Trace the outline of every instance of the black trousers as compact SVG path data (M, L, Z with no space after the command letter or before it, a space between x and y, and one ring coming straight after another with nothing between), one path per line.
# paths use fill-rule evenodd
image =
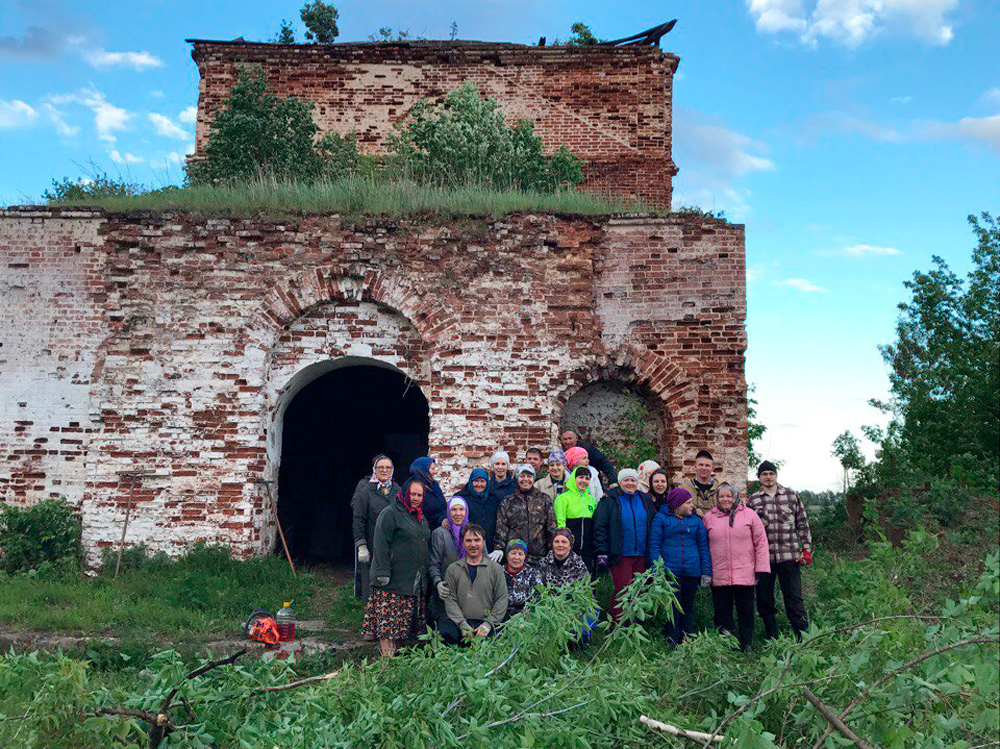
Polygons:
M751 585L735 585L731 586L715 586L711 587L713 602L715 627L722 632L726 632L737 636L742 650L748 651L751 645L754 626L754 613L753 608L755 587ZM735 607L738 624L738 631L734 625L734 619L733 612Z
M460 644L468 644L468 640L463 640L462 634L458 626L450 618L446 618L438 624L438 630L445 642L451 645ZM483 622L483 620L471 619L467 619L468 624L474 629L478 628ZM489 635L486 637L493 637L495 634L495 629L491 628Z
M794 561L771 564L771 573L761 573L756 587L758 611L764 624L767 638L774 638L778 636L774 582L776 577L780 586L787 616L794 631L798 635L809 627L802 594L800 566Z
M664 627L664 633L667 639L671 644L678 645L683 641L685 635L692 633L694 618L694 602L700 583L700 577L676 576L679 588L676 592L681 611L673 611L671 621Z

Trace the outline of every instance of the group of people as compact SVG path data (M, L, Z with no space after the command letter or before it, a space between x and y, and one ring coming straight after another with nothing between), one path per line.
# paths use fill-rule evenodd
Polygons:
M777 483L777 467L765 460L757 470L761 488L744 500L733 485L718 478L710 451L697 452L693 474L673 489L667 472L653 459L620 471L594 446L569 429L560 436L561 447L545 457L541 449L531 448L516 467L504 450L492 454L488 468L474 468L463 486L448 499L436 479L435 459L425 456L411 463L409 479L400 487L394 480L394 465L386 455L376 456L371 476L359 481L352 500L355 547L365 609L363 632L366 639L377 640L383 655L390 655L408 638L430 624L451 644L494 635L506 620L524 610L541 587L562 587L609 572L613 583L609 614L616 623L622 618L619 597L634 577L659 561L674 575L678 605L664 633L676 645L693 629L694 601L700 587L711 588L715 627L736 636L742 649L750 650L754 626L754 598L768 638L778 637L774 583L780 584L787 617L797 637L808 627L801 586L801 567L812 561L812 541L804 505L794 491ZM586 617L579 637L586 641L596 618Z

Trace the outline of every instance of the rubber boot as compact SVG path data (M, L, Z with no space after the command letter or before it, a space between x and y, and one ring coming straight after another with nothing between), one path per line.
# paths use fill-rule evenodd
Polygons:
M765 630L765 639L777 639L779 635L779 631L776 619L776 617L768 617L763 618L763 622Z

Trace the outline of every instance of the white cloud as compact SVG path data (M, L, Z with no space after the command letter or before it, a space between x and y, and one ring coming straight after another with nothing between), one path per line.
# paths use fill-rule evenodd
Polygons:
M914 100L912 96L906 95L908 96L904 96L892 97L889 101L893 104L897 104L904 105L909 103Z
M143 163L144 159L127 152L123 154L116 150L110 150L109 155L113 162L117 164L127 164L127 165Z
M995 107L1000 108L1000 87L995 86L988 89L980 96L979 100L980 104L989 107Z
M21 127L29 125L37 118L38 114L36 110L25 102L15 99L11 101L0 99L0 128L10 128Z
M814 47L823 38L854 48L886 29L902 30L930 44L947 45L955 33L945 17L958 6L958 0L808 0L747 0L747 7L759 32L773 34L789 32L796 34L802 43Z
M183 140L190 138L190 135L176 124L168 117L164 115L155 113L149 113L148 118L157 134L164 137L173 138Z
M85 106L93 112L95 128L100 139L112 143L116 141L116 132L126 130L135 115L124 108L118 107L108 102L104 94L91 87L72 94L49 95L43 101L53 107L74 104ZM62 124L71 135L75 134L77 129ZM58 122L57 130L61 128ZM62 113L58 112L61 118Z
M64 137L75 137L79 132L80 128L77 126L72 126L67 123L65 119L65 114L49 103L42 103L42 109L55 128L58 134Z
M164 155L163 158L155 162L151 162L151 166L158 168L168 168L174 166L184 166L188 155L194 153L195 147L195 143L191 142L182 149L169 152Z
M843 254L852 257L877 256L887 256L899 254L899 250L893 247L868 245L866 244L860 244L844 247Z
M975 142L982 141L991 149L1000 153L1000 114L991 116L978 118L972 117L963 118L955 122L938 122L926 123L923 127L923 136L933 139L957 139Z
M102 70L112 68L130 68L140 72L147 69L161 67L165 64L158 58L145 51L136 52L132 51L116 52L107 51L101 48L97 48L84 53L84 57L90 65L96 69Z
M706 209L722 209L740 215L749 213L749 190L737 184L740 179L754 172L775 170L776 166L765 154L767 150L765 144L727 128L720 123L696 111L677 107L674 118L674 141L678 161L683 167L679 173L677 192L674 203L678 205L697 205Z
M195 123L197 118L197 107L193 106L189 106L180 112L177 118L181 123L191 124Z
M803 292L812 293L825 292L826 289L806 279L798 278L789 278L772 281L773 285L781 287L791 288Z

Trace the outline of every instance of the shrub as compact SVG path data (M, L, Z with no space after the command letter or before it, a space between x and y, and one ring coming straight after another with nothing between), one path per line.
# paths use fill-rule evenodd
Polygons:
M268 92L266 78L262 70L258 67L241 71L227 101L214 117L203 157L188 167L189 181L194 184L244 183L262 177L278 180L309 182L346 173L339 170L357 166L360 160L353 137L329 134L317 142L318 128L312 118L313 104L294 97L280 98Z
M46 565L59 566L80 564L81 556L81 530L80 521L66 502L54 499L40 502L28 508L6 508L0 515L0 568L8 572L18 572L38 569Z
M447 95L442 104L436 105L428 100L419 101L412 109L408 123L398 126L398 132L389 138L389 147L395 158L397 167L420 182L446 187L474 185L552 192L564 185L576 185L583 180L582 162L563 147L551 156L544 155L541 140L534 132L534 123L520 119L513 127L507 124L496 100L481 96L475 84L467 82Z

